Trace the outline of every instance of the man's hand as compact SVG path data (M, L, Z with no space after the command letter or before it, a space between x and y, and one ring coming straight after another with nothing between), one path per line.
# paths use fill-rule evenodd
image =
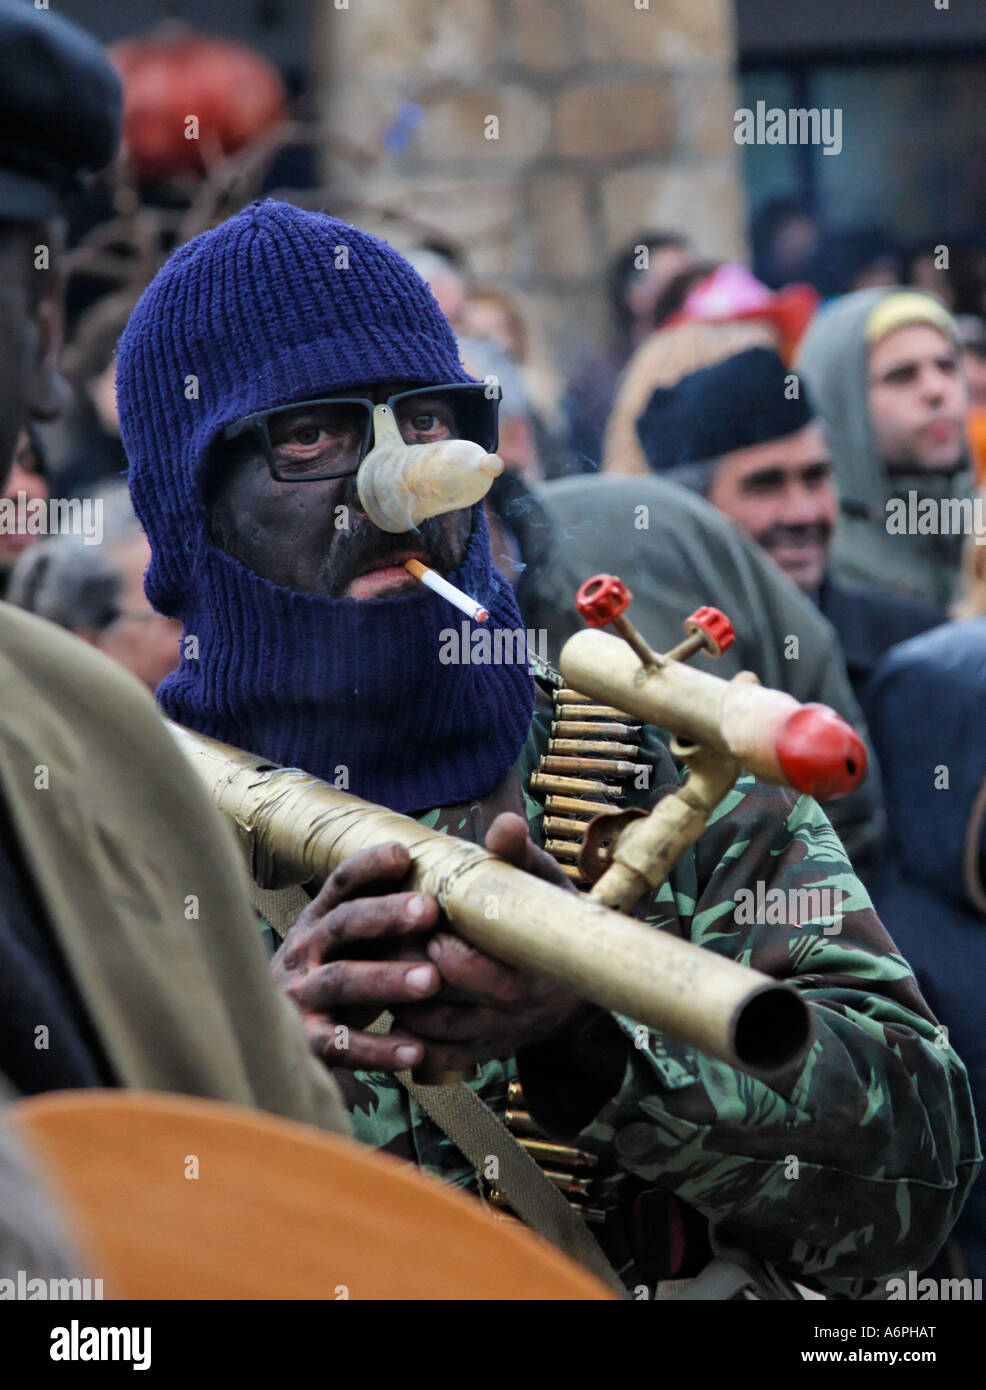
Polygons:
M412 892L389 892L410 870L410 855L402 845L391 843L357 852L337 867L291 929L270 964L276 982L301 1011L312 1050L330 1067L395 1071L419 1065L426 1050L422 1042L397 1029L384 1037L350 1028L346 1020L354 1006L372 1006L357 1011L367 1022L385 1009L394 1010L438 992L440 975L418 947L411 960L396 959L423 934L433 930L440 913L434 897ZM354 959L354 953L379 954L381 944L391 959Z
M526 973L493 959L454 936L440 931L427 943L427 955L440 971L443 987L426 1002L394 1007L395 1018L403 1030L426 1043L424 1063L428 1073L470 1070L475 1063L511 1055L562 1030L573 1018L581 1003L576 995L542 976ZM553 858L531 842L522 816L504 812L493 821L486 835L486 848L513 865L570 891L576 891Z
M424 1066L428 1072L467 1071L477 1062L508 1056L559 1031L573 1018L580 1003L575 995L540 976L528 974L494 960L445 931L430 936L442 917L435 897L411 892L388 892L408 873L411 858L404 846L392 843L358 852L338 866L292 928L271 962L273 977L301 1011L312 1049L328 1066L393 1071ZM486 848L513 865L573 892L574 888L553 859L530 840L523 817L506 812L495 819L486 835ZM385 1037L362 1032L348 1025L350 1017L365 1017L369 1006L371 1015L386 1008L395 1015L394 1031ZM379 955L384 950L388 959L358 959L355 954Z

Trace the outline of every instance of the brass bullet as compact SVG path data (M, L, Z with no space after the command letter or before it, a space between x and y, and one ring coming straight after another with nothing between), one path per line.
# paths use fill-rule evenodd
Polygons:
M606 705L590 704L567 706L563 704L557 703L555 708L556 716L560 719L588 719L599 718L626 723L630 721L630 717L627 712Z
M573 860L577 859L581 849L581 845L578 841L552 840L547 840L544 847L549 854L562 859Z
M573 755L551 756L543 756L539 764L539 769L549 773L596 773L611 777L623 776L630 777L647 771L646 766L624 760L587 757L578 757Z
M632 758L638 754L639 745L586 738L582 739L573 739L559 738L549 740L548 752L552 754L570 754L581 755L596 754Z
M605 796L612 790L607 784L597 781L549 774L533 773L530 780L531 790L535 792L582 793Z
M543 822L543 830L546 836L581 839L584 835L587 828L588 822L545 815Z
M582 1151L570 1146L537 1139L522 1139L522 1145L539 1164L546 1162L566 1165L576 1168L592 1168L598 1166L598 1159L595 1155Z
M584 735L594 735L609 739L639 740L640 726L633 726L628 724L610 723L577 720L559 720L552 723L550 733L552 738L566 738Z
M565 813L589 817L613 810L614 806L612 802L602 802L586 800L566 795L548 795L545 801L545 810L547 814Z
M575 1178L561 1172L544 1169L544 1173L562 1192L579 1195L587 1198L591 1195L592 1179L586 1178Z

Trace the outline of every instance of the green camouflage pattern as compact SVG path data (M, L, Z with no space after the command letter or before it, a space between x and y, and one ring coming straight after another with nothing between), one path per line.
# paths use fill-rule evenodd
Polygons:
M708 1258L710 1227L717 1243L739 1246L832 1296L885 1298L887 1278L928 1266L943 1244L975 1175L980 1154L967 1074L878 918L824 812L811 798L743 776L715 813L706 833L634 915L647 923L796 985L812 1008L815 1038L803 1066L769 1085L627 1018L616 1017L624 1058L620 1088L592 1114L581 1113L578 1057L558 1076L536 1051L520 1059L520 1073L534 1118L549 1134L600 1155L600 1174L587 1219L634 1296L651 1297L657 1279L695 1274ZM401 1156L455 1186L483 1193L487 1184L392 1076L379 1073L337 1074L350 1104L357 1139ZM841 931L827 915L789 925L737 925L733 911L736 892L759 882L771 889L839 888L842 907ZM627 803L646 806L681 781L677 766L657 732L648 730L640 759L652 768L650 791L629 790ZM483 1064L469 1083L501 1118L518 1061ZM547 744L551 704L541 700L518 769L524 789ZM475 838L475 805L425 814L419 820L448 833ZM541 844L542 805L525 793L531 837Z

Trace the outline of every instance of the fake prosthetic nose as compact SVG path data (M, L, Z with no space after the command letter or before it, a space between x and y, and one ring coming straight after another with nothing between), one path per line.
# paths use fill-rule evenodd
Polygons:
M360 503L373 524L387 533L403 533L414 529L427 518L470 506L481 500L505 466L496 454L487 454L480 444L468 440L452 439L410 446L403 438L391 408L379 404L373 410L374 446L358 469L356 484Z
M654 652L623 615L632 596L615 576L599 575L586 582L578 592L577 607L591 627L569 638L560 654L560 667L567 685L601 702L625 711L676 736L679 744L700 746L729 756L765 782L791 786L822 802L849 793L861 783L867 772L867 752L860 737L833 709L821 704L802 704L788 694L761 686L755 674L743 671L728 681L684 664L683 658L702 648L716 656L734 640L732 626L718 610L705 609L692 616L692 637L666 656ZM612 623L621 636L597 630ZM701 615L710 615L702 631Z

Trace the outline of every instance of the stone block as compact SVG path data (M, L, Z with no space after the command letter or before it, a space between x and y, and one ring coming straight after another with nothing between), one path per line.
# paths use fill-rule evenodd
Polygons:
M566 156L615 160L628 154L665 153L671 148L675 124L674 95L670 82L656 78L652 81L619 81L584 83L562 92L556 102L556 150Z
M741 104L739 90L731 72L711 73L683 73L674 76L676 104L676 149L679 154L707 158L729 158L735 151L735 112Z
M532 69L558 71L570 66L577 56L573 26L572 5L565 0L514 0L510 13L506 49L516 63Z
M422 160L437 162L457 160L474 160L480 163L508 161L523 164L545 150L549 140L551 111L547 101L515 83L462 91L440 91L420 100L422 119L414 140L415 151Z
M731 0L649 0L647 8L639 8L642 0L584 0L585 51L590 59L608 63L644 63L670 66L685 63L735 59L735 42Z
M379 76L400 78L413 73L418 79L453 76L457 81L486 78L499 41L496 0L368 0L349 0L348 9L337 9L333 0L322 0L318 7L318 47L324 55L325 70L372 79Z
M664 229L683 232L693 240L701 257L742 260L747 254L745 235L746 211L736 158L723 162L710 162L654 168L640 167L612 174L605 179L601 190L607 252L613 254L644 229Z
M593 249L583 179L573 174L538 178L531 183L529 196L535 275L553 277L583 277L593 271Z

